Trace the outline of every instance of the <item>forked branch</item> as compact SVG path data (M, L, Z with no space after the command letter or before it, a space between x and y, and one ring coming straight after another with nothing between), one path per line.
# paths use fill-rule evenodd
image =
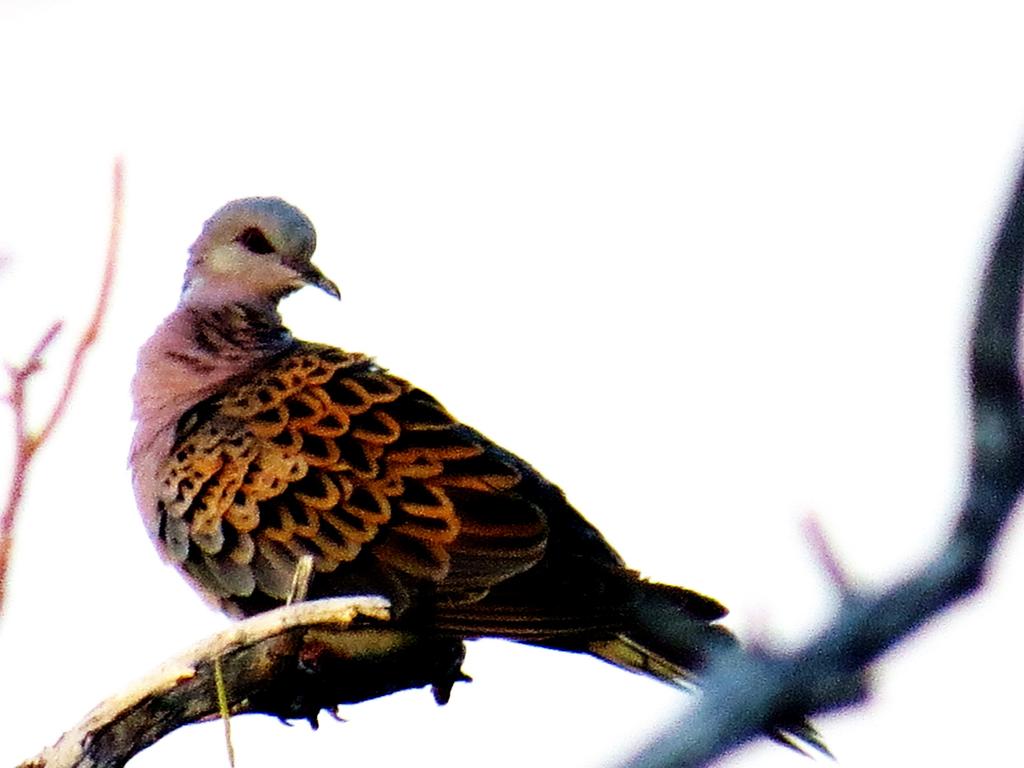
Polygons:
M65 413L77 383L86 356L97 338L106 313L112 289L119 248L123 207L123 168L119 159L114 165L111 222L104 269L96 305L91 318L77 343L67 370L61 390L43 426L36 432L29 427L26 405L27 392L31 380L43 367L45 353L62 329L63 322L57 321L45 332L22 366L7 366L10 386L6 399L11 408L14 421L15 453L12 475L6 500L0 514L0 617L2 617L8 573L14 538L16 520L24 493L27 476L37 451L45 444Z

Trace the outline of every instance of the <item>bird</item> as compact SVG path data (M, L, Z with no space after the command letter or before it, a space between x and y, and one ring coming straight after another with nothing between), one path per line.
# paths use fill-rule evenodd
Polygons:
M132 388L136 426L129 459L136 499L147 530L161 552L209 602L235 617L250 616L288 603L299 563L313 565L305 585L306 599L368 594L386 597L398 626L463 639L496 637L549 648L590 654L630 671L683 687L695 685L713 653L736 646L736 637L719 622L728 612L719 601L689 589L650 581L631 568L556 486L533 466L454 417L436 398L387 370L368 355L295 338L282 322L279 300L309 285L339 299L339 288L312 262L317 236L311 220L296 207L277 197L253 197L230 201L208 218L189 252L179 304L141 348ZM768 736L791 746L809 745L828 753L815 729L800 715L768 727Z

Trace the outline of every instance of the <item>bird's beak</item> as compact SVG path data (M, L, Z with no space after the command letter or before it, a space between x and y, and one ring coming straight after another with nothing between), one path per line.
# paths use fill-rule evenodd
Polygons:
M309 263L302 272L300 277L308 284L320 288L336 299L340 299L340 293L338 288L334 282L329 279L316 267Z

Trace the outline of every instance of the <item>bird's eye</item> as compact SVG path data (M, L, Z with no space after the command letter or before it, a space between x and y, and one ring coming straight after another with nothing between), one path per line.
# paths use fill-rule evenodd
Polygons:
M243 231L236 240L251 252L258 254L268 254L274 252L274 248L260 229L251 227Z

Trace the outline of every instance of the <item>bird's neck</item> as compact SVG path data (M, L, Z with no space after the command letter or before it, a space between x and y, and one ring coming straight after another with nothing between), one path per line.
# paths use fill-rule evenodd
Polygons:
M137 424L132 452L136 455L160 439L171 440L177 420L189 409L221 390L227 381L259 366L268 358L286 350L296 343L291 334L283 325L275 303L240 302L212 305L184 301L163 323L140 351L136 375L133 381L134 414Z
M292 335L283 324L275 302L238 302L210 305L187 302L167 319L174 322L175 329L180 335L174 341L183 345L177 347L217 361L252 360L276 354L295 343Z

